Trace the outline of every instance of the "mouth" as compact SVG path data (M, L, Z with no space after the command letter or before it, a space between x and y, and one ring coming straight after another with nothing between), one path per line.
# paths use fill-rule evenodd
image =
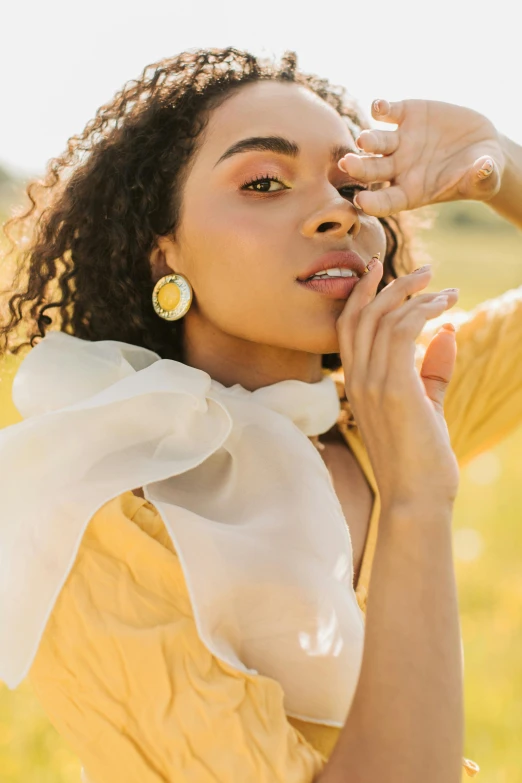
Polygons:
M315 260L301 276L296 279L300 282L305 282L314 279L330 277L340 278L341 277L349 278L355 276L359 279L365 274L366 269L366 265L362 258L356 253L352 251L334 251L325 254L319 258Z
M350 295L361 278L367 271L366 264L358 254L351 251L334 251L324 255L315 261L297 281L303 286L331 298L340 299L347 299Z
M319 279L315 278L298 281L301 286L320 293L334 299L347 299L350 295L359 281L360 278L356 276L344 277L332 277L334 276Z

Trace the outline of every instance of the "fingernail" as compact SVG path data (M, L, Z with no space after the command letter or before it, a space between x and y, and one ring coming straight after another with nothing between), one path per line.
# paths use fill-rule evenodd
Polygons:
M483 179L489 176L492 172L494 168L493 160L487 159L483 164L481 168L478 172L478 176Z
M441 330L445 330L453 332L455 332L455 326L451 323L444 323L440 329Z
M358 194L356 194L353 199L353 205L360 211L362 211L362 208L358 202Z
M461 292L459 288L447 288L441 290L441 293L447 292L448 293L453 293L453 292L457 293Z
M414 270L414 273L422 273L431 269L432 264L426 264Z
M367 266L367 271L371 271L379 262L380 264L379 258L380 260L380 253L376 253L369 262Z
M376 114L380 114L381 112L381 101L379 100L375 100L373 103L373 109Z

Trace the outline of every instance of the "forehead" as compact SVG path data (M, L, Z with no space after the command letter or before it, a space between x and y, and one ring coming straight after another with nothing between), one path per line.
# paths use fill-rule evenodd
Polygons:
M334 143L344 143L356 150L355 144L346 119L340 116L335 109L308 88L298 84L267 81L242 86L212 112L206 130L204 147L212 147L212 155L224 150L231 144L243 138L275 135L284 136L297 143L305 151L315 148L328 150Z

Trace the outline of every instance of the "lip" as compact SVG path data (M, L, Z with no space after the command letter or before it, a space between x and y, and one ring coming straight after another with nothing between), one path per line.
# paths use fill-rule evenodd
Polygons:
M343 268L350 269L356 272L361 279L366 269L366 265L362 258L356 253L352 251L333 251L323 255L312 263L307 270L305 270L301 276L296 279L300 282L303 282L313 275L323 272L329 268ZM354 278L344 278L349 280Z
M298 281L301 286L320 293L330 298L339 299L347 299L359 281L359 278L353 277L346 278L338 277L333 277L325 279L307 280Z

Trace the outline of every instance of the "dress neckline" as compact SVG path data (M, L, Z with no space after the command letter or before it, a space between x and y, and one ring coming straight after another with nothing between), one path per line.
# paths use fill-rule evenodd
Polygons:
M368 455L359 431L354 422L353 416L346 400L342 400L342 391L337 383L339 397L341 398L341 412L336 426L342 440L356 460L364 475L373 495L373 501L365 544L358 576L356 582L354 579L354 590L360 608L365 614L370 579L377 538L378 524L380 513L380 501L375 478ZM147 504L158 514L159 512L145 498L135 494L133 490L128 490L137 503L136 509ZM312 443L318 438L308 436ZM324 444L318 444L324 448Z
M356 425L349 404L345 401L341 401L342 410L337 423L338 429L346 445L350 450L362 471L373 494L373 501L368 529L358 578L354 585L355 594L361 610L365 613L370 579L377 539L379 518L381 509L380 498L375 477L371 465L368 454L359 430Z

